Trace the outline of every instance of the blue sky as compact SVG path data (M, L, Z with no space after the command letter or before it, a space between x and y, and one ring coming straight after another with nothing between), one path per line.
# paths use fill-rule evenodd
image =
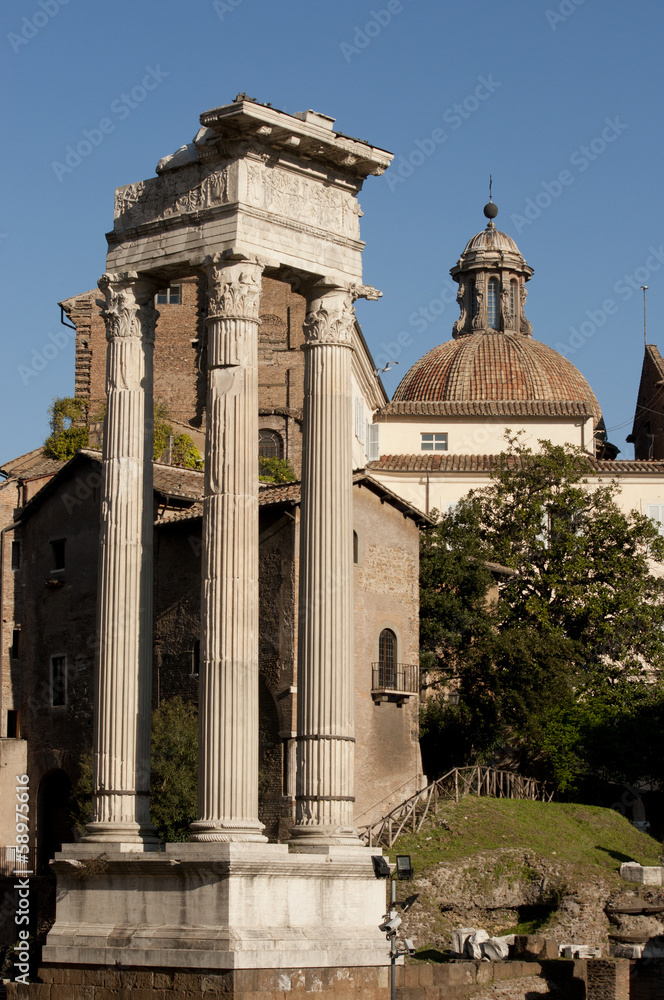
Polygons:
M451 300L449 272L469 238L482 227L490 172L500 227L513 236L534 271L527 308L536 338L565 352L591 383L602 407L610 437L630 459L634 449L623 440L630 431L643 354L642 284L648 284L648 341L658 343L664 309L662 74L663 5L657 0L438 0L342 0L314 3L301 0L113 0L18 0L2 9L4 121L4 203L0 224L3 372L0 421L0 461L37 447L47 434L47 408L53 397L74 394L73 342L62 338L57 301L94 287L105 266L105 232L112 228L113 188L152 176L157 160L193 138L201 111L230 102L240 90L287 113L311 108L336 118L336 129L394 152L396 162L382 178L368 178L361 194L365 281L385 293L378 303L358 303L357 312L376 360L399 360L384 382L390 394L412 362L450 336L457 309ZM88 130L99 142L66 172L67 147L79 145ZM104 117L113 125L105 134L95 132ZM140 89L147 74L152 89Z

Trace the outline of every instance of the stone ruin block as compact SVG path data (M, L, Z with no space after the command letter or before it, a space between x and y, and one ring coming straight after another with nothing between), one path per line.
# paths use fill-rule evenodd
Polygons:
M662 876L663 870L662 866L643 866L635 862L627 862L620 865L620 876L627 881L638 884L649 885L664 885Z

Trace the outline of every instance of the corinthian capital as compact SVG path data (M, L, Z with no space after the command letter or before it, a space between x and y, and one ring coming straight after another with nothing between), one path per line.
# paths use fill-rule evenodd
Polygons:
M106 273L98 280L98 286L104 294L105 300L102 312L106 325L107 340L112 340L117 338L142 340L148 343L154 343L156 321L159 314L153 305L155 290L154 285L133 272L125 272L116 274Z
M355 319L352 290L336 288L308 301L307 314L303 327L307 345L332 344L343 346L351 346Z
M247 261L230 262L217 256L208 258L204 263L208 279L208 294L209 298L208 319L221 318L240 318L248 320L258 320L261 286L262 264Z

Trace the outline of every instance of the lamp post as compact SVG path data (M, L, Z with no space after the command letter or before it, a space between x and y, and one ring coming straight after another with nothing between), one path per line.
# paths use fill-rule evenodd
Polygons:
M396 961L400 955L413 954L415 949L411 939L398 940L397 934L403 919L397 915L396 886L395 874L397 880L411 880L414 874L410 856L406 855L397 855L394 875L391 871L388 862L381 856L372 857L376 878L390 878L390 906L378 928L385 932L390 945L390 980L391 1000L395 1000L396 984L396 975L395 971Z

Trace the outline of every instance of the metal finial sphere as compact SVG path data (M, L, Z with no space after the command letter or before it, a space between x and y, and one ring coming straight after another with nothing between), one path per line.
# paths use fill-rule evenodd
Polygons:
M498 212L498 207L491 201L484 206L483 213L487 219L493 219L497 216Z

